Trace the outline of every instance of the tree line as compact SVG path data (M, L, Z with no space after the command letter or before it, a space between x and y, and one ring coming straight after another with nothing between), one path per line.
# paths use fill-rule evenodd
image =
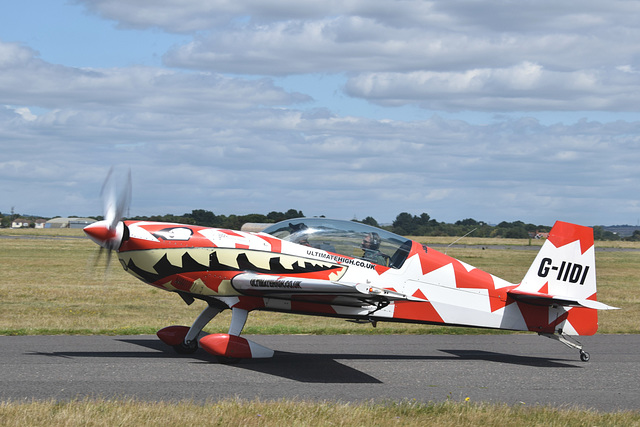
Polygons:
M440 222L431 218L426 212L416 216L406 212L401 212L390 225L380 225L375 218L368 216L361 220L353 219L355 221L381 228L403 236L463 236L467 234L474 237L514 238L521 239L534 238L550 231L551 226L530 224L520 221L508 222L504 221L496 225L490 225L485 222L469 218L457 221L453 223ZM302 211L291 209L285 212L277 212L273 211L265 215L261 214L237 215L217 215L210 211L198 209L180 216L171 215L144 217L135 217L130 219L143 220L174 222L219 228L238 229L245 223L274 223L288 219L305 217ZM640 232L636 231L632 237L622 238L614 233L605 230L597 225L594 229L594 237L598 240L640 240Z
M246 223L276 223L288 219L304 217L302 211L291 209L285 212L280 212L272 211L265 215L261 214L235 215L217 215L210 211L202 209L195 209L190 213L186 213L180 216L169 214L161 216L138 216L127 219L138 220L168 222L175 222L185 224L227 229L238 230Z
M416 216L406 212L401 212L390 225L380 225L373 217L368 216L361 220L353 219L355 221L381 228L403 236L463 236L467 234L474 237L514 238L521 239L533 238L550 231L551 226L543 225L537 225L520 221L508 222L504 221L496 225L492 225L470 218L457 221L453 223L440 222L432 218L426 212ZM267 214L229 215L217 215L211 211L203 209L196 209L178 216L172 214L148 216L135 216L127 219L136 220L170 222L238 230L246 223L274 223L289 219L305 217L301 210L290 209L285 212L272 211ZM623 238L616 234L605 230L600 226L594 226L594 236L596 240L619 240L640 241L640 231L636 230L632 236ZM1 214L3 227L10 227L10 216ZM102 216L91 217L100 220ZM28 216L24 218L36 218Z

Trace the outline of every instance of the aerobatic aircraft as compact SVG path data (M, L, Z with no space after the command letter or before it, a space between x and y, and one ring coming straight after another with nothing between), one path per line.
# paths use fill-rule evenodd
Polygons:
M271 225L262 232L246 232L190 225L144 221L123 221L122 217L131 196L130 175L126 187L117 200L112 185L105 196L105 219L87 226L84 231L93 241L110 252L115 251L123 269L151 286L178 294L188 305L199 299L206 302L206 307L191 326L169 326L156 333L160 339L179 353L193 353L200 347L224 363L232 363L244 358L268 358L274 355L272 350L241 336L248 314L255 310L335 317L374 324L381 321L448 325L536 332L580 351L580 360L589 361L589 355L572 335L594 335L597 329L597 310L615 309L596 300L596 275L593 230L588 227L557 221L521 283L511 283L417 242L381 229L355 222L317 218L298 218ZM229 308L232 313L228 334L207 334L202 330L218 313Z

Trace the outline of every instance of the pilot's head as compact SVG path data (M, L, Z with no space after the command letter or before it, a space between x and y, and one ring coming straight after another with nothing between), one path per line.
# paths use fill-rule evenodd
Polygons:
M364 238L362 244L362 248L365 249L374 250L378 250L380 246L381 240L379 235L375 232L370 232L372 233L367 233Z
M308 236L311 232L308 226L303 223L297 224L288 223L291 231L290 241L299 244L306 246L311 246L308 240Z

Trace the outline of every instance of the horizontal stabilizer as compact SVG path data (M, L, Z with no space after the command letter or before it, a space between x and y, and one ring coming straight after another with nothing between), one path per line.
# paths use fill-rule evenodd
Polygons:
M574 297L567 297L555 295L551 295L537 292L528 292L515 289L507 292L507 295L515 300L533 305L548 306L555 305L573 307L583 307L592 309L605 310L618 309L617 307L613 307L597 301L586 299L578 299Z

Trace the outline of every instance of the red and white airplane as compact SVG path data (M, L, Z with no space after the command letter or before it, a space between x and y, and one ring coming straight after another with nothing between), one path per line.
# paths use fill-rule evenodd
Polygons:
M597 330L597 310L615 309L596 300L596 275L593 232L591 228L563 222L556 223L521 283L510 283L419 243L383 230L355 222L312 218L300 218L277 223L258 233L245 232L171 223L120 220L131 191L127 190L116 203L113 195L107 198L105 220L87 226L83 231L102 248L115 251L124 269L145 283L177 294L189 305L196 299L205 301L207 306L191 326L170 326L157 332L159 338L180 353L193 353L200 347L228 363L244 358L264 358L273 356L274 351L241 336L248 314L257 310L328 316L373 323L384 321L449 325L536 332L580 351L580 360L589 361L589 354L570 335L593 335ZM233 310L228 334L206 334L202 330L217 314L226 309Z

